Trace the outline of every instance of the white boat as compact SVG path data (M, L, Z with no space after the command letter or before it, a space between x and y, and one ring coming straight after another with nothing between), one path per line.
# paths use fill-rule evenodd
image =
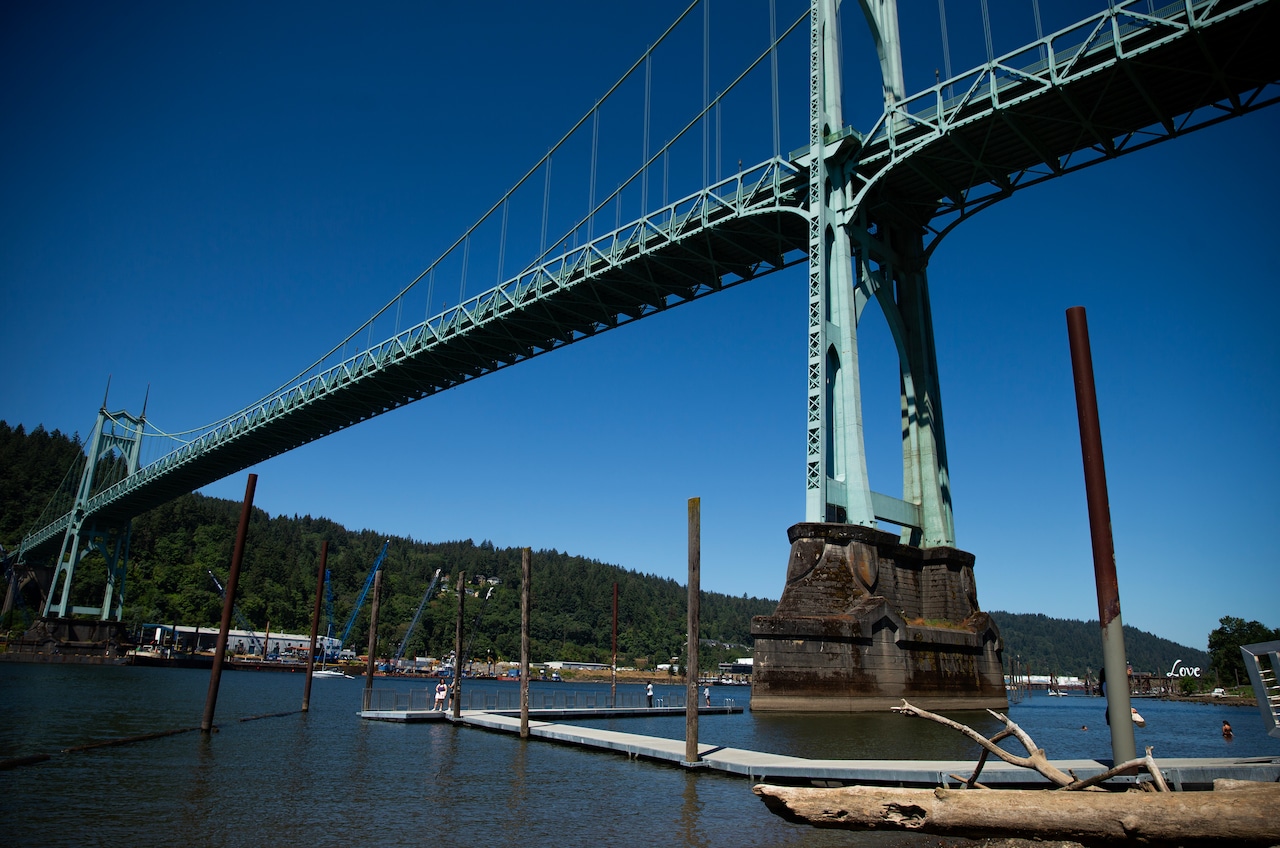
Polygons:
M1138 727L1146 727L1146 720L1137 712L1136 708L1131 708L1131 717L1134 724Z
M323 668L313 671L313 678L337 678L354 679L351 675L347 674L339 668Z

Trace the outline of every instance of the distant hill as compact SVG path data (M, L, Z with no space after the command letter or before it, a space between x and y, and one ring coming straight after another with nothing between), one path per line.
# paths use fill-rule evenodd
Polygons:
M1023 664L1030 663L1032 674L1050 674L1084 676L1088 671L1096 678L1103 661L1099 622L1050 618L1041 614L1026 614L992 611L991 615L1000 630L1003 642L1006 667L1016 655ZM1145 672L1162 676L1173 668L1174 663L1180 659L1182 666L1197 666L1207 671L1209 664L1208 652L1184 646L1126 625L1123 629L1127 657L1135 672Z
M532 643L535 659L609 661L613 585L619 585L619 660L625 664L665 662L684 646L686 592L677 581L551 550L534 552ZM379 626L380 643L392 654L403 638L426 586L438 567L445 576L406 647L406 654L443 654L452 648L456 612L455 575L465 571L472 596L467 615L473 655L511 658L518 653L520 550L469 540L429 543L393 536L384 570L384 598ZM221 616L221 600L208 572L225 577L240 511L240 503L189 493L134 520L124 616L130 624L163 623L215 626ZM340 635L371 566L387 536L371 531L350 531L333 521L309 516L272 516L254 509L237 603L252 624L279 632L309 632L320 543L328 540L335 635ZM33 529L72 463L84 455L78 436L0 423L0 543L14 549L24 531ZM1103 665L1098 623L992 611L1002 634L1007 665L1016 656L1036 674L1086 675ZM702 666L750 654L750 618L774 612L776 600L702 593ZM1176 662L1208 669L1209 654L1125 626L1126 651L1135 671L1165 674ZM370 604L364 605L347 642L366 645ZM31 618L33 598L19 598L19 618ZM94 573L92 562L76 574Z

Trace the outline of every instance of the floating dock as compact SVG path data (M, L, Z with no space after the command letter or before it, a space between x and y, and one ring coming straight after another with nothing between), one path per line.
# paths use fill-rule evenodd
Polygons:
M942 786L958 787L974 772L975 760L827 760L796 757L700 743L698 762L687 762L685 740L619 732L566 723L575 719L674 716L684 716L684 707L656 707L652 708L560 708L529 711L529 734L531 738L692 768L703 768L745 777L754 782L827 787L857 785L932 788ZM1156 761L1167 782L1175 791L1210 789L1215 778L1272 782L1280 780L1280 757L1250 758L1169 758ZM451 712L424 710L371 710L358 713L363 719L401 722L446 721L474 728L519 735L520 711L463 710L455 723ZM995 760L985 763L979 781L991 788L1048 788L1053 786L1036 771ZM1106 771L1113 765L1108 760L1078 759L1051 761L1054 766L1083 780ZM699 707L699 716L743 712L742 706ZM1112 778L1112 783L1137 782L1137 776Z

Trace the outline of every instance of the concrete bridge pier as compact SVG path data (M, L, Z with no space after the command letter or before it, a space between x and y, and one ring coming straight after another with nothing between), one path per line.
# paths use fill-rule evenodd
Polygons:
M902 544L896 535L865 526L829 523L799 523L788 530L791 546L786 585L774 615L756 617L751 625L755 646L751 708L756 711L849 712L885 710L904 699L927 709L1006 709L1008 704L1002 669L1002 645L996 624L978 608L973 555L951 547L921 548Z

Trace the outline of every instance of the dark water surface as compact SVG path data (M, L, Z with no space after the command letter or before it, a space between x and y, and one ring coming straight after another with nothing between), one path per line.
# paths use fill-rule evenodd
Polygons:
M301 674L231 671L224 674L217 704L216 734L185 733L126 745L59 754L74 745L200 725L210 673L201 670L0 664L0 759L52 753L46 762L0 772L0 845L287 846L648 846L892 846L937 844L939 840L893 834L854 834L792 825L766 811L745 778L680 768L451 725L366 722L357 717L364 680L314 680L310 712L242 721L246 718L300 709L303 685ZM701 718L701 742L801 756L829 758L976 758L977 746L939 725L889 714L830 717L745 714ZM1280 742L1265 735L1256 708L1136 700L1149 725L1136 731L1138 751L1151 744L1159 757L1280 755ZM1011 716L1054 758L1110 758L1101 699L1039 697L1011 706ZM684 719L678 717L588 722L629 732L683 739ZM607 684L533 683L533 692L607 690ZM955 713L953 717L990 734L999 725L983 713ZM712 687L715 703L727 696L745 704L749 689ZM377 680L375 688L424 689L424 682ZM509 692L515 684L478 682L467 686ZM1222 720L1232 722L1236 738L1228 744L1219 734ZM683 693L683 687L656 687L659 696ZM639 691L639 685L619 685L620 692Z

